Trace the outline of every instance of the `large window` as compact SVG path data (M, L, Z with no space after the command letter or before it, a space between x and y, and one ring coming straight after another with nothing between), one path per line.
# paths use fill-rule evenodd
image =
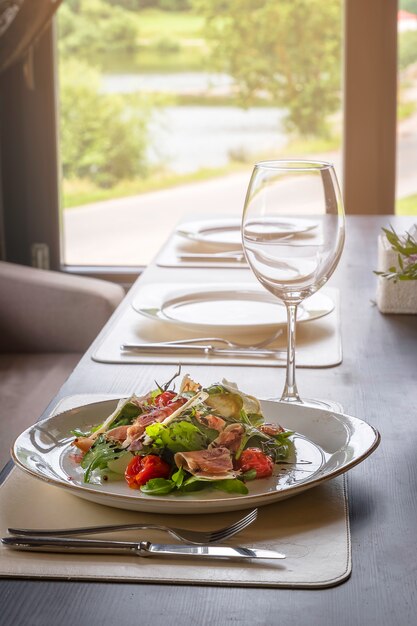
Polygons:
M57 269L104 272L109 270L128 276L147 263L182 216L226 214L239 215L253 162L264 157L318 156L335 162L342 185L347 213L391 215L395 209L395 172L397 163L397 212L415 212L415 78L414 0L366 0L107 0L63 0L57 13L58 38L48 27L24 63L17 63L0 75L0 137L5 259L51 267ZM409 13L399 29L399 86L397 99L397 29L399 9Z
M396 213L406 215L417 215L417 172L416 168L417 160L417 0L400 0L400 9L398 15L398 112L397 135L397 170L396 193Z
M343 8L341 0L227 0L64 0L58 15L60 149L63 175L61 187L63 262L69 265L146 265L181 217L219 214L240 215L253 162L264 158L313 156L334 162L341 179L342 103L342 52Z

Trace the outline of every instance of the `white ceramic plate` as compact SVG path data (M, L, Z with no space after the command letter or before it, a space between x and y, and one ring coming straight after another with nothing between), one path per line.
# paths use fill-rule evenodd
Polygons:
M362 461L377 448L380 438L379 433L371 426L357 418L322 410L276 402L262 401L262 408L267 422L279 423L296 432L294 436L295 454L284 464L276 465L273 477L248 482L249 495L226 494L216 490L205 490L184 495L172 494L162 497L147 496L139 491L130 489L124 481L93 485L83 483L81 470L73 460L74 448L70 444L73 438L69 431L74 428L85 429L104 420L115 408L117 400L108 400L82 406L60 413L34 425L21 434L13 446L13 457L16 465L29 474L50 484L64 489L76 496L98 503L118 508L157 513L196 514L236 510L260 506L293 496L345 472Z
M222 219L202 220L184 223L179 226L176 231L178 234L188 239L208 244L220 245L241 248L241 218L231 218L229 219ZM281 233L284 235L299 234L307 232L316 227L317 223L310 220L297 218L291 219L282 217L282 220L274 220L274 230L275 234Z
M230 285L199 291L187 289L166 293L157 306L149 306L142 292L132 303L133 308L142 315L150 319L176 325L192 330L209 330L218 331L222 329L235 332L272 330L281 324L286 324L287 318L285 306L278 299L268 292L248 288L242 289ZM299 322L305 322L325 316L334 309L334 301L323 293L318 293L307 300L299 308L297 318Z

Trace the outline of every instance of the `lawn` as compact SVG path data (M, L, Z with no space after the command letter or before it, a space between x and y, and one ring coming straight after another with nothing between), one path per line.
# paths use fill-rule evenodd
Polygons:
M201 40L203 43L202 30L204 22L203 18L191 12L173 12L163 11L156 9L147 9L139 12L135 15L136 16L140 42L152 40L177 39L194 40Z
M207 48L202 32L204 22L202 17L190 12L173 12L154 9L145 9L131 15L136 23L138 35L138 51L134 53L103 55L98 61L104 72L113 73L138 72L142 73L157 72L166 73L186 71L205 71Z
M396 214L406 216L413 216L413 215L417 216L417 194L412 195L396 200Z

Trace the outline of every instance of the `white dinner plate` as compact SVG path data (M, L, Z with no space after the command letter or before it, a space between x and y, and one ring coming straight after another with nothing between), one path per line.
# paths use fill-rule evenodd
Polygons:
M293 431L294 453L283 464L277 464L271 477L248 482L249 495L228 494L212 489L186 494L171 494L161 497L147 495L137 490L130 489L124 480L101 484L83 484L82 470L74 460L74 447L70 445L74 437L69 433L73 429L88 430L92 425L100 423L114 410L118 400L106 400L68 410L46 419L30 427L19 436L13 447L13 457L17 466L32 476L87 500L118 508L165 514L196 514L238 510L260 506L293 496L345 472L362 461L377 448L380 438L378 431L360 419L343 414L279 402L265 401L260 402L266 421L280 424Z
M204 243L241 248L241 218L231 218L229 219L220 219L202 220L184 223L177 228L176 233L188 239ZM307 232L316 227L316 222L301 218L295 218L291 219L283 217L284 218L274 220L274 230L275 234L281 233L283 235L299 234Z
M165 293L158 304L149 304L146 300L146 292L141 292L132 303L133 308L142 315L153 320L175 325L194 330L203 330L243 332L272 330L278 326L287 322L287 317L285 305L269 292L256 289L237 287L233 285L225 285L199 291L195 289L177 290ZM297 318L299 322L305 322L325 316L334 309L334 303L331 298L322 293L316 293L299 307Z

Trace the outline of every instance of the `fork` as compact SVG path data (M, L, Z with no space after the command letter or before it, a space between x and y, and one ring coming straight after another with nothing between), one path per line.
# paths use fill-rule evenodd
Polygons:
M254 509L248 514L234 523L223 528L212 531L197 531L154 524L137 523L127 524L97 526L63 529L32 529L8 528L8 532L13 535L42 537L53 536L68 536L88 534L94 534L124 530L141 530L148 529L164 531L181 541L197 545L222 542L240 532L254 522L257 518L258 509Z
M190 339L184 339L160 342L156 342L152 344L123 344L120 349L127 350L145 346L152 347L156 347L173 346L177 347L196 344L202 344L214 342L223 344L233 349L245 349L249 350L254 349L260 349L269 345L283 333L283 329L278 329L273 335L259 342L250 344L246 344L218 337L201 337Z

